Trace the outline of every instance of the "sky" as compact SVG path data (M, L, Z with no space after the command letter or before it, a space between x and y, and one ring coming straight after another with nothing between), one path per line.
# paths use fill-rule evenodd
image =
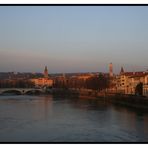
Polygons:
M47 64L49 73L58 73L81 72L108 72L108 65L112 61L114 73L119 73L121 65L127 71L146 71L148 67L148 6L0 6L0 72L8 72L12 71L17 72L42 72Z

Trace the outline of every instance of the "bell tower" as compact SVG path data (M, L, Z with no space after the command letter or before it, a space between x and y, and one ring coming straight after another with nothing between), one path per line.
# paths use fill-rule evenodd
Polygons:
M47 66L45 66L44 73L44 77L47 78L48 78L48 71Z
M109 76L112 77L113 77L113 66L111 62L109 65Z

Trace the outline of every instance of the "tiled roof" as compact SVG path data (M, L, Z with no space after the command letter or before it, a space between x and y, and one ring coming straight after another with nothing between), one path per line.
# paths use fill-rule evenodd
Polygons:
M148 73L141 73L133 75L132 74L131 78L138 77L143 77L147 75L148 75Z
M133 77L142 77L148 75L148 72L124 72L122 75Z

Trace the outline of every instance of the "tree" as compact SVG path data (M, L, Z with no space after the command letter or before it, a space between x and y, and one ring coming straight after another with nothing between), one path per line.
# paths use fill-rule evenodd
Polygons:
M109 79L101 74L97 75L99 76L95 76L90 78L86 80L86 87L89 89L99 90L99 91L103 89L108 88L109 84Z
M142 95L143 95L143 83L140 82L139 85L138 83L135 89L135 94Z

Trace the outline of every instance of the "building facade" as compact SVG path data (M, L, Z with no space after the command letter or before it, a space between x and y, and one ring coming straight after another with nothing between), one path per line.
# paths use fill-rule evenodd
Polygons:
M52 87L53 85L53 79L49 78L47 66L45 66L44 73L44 77L31 79L31 83L32 81L34 83L36 87Z
M130 94L140 94L145 95L143 96L148 96L148 72L124 72L123 68L121 68L121 70L120 74L116 76L116 91L117 93ZM141 83L141 88L139 88L139 87ZM141 90L141 93L140 92Z

